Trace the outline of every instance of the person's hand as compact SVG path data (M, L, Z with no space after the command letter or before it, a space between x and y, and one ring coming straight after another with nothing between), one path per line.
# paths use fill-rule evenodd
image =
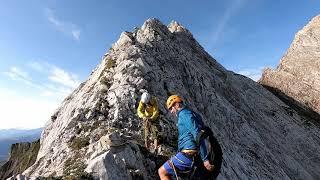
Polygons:
M214 169L214 165L211 165L209 161L210 160L206 160L204 163L205 168L209 171L213 171Z

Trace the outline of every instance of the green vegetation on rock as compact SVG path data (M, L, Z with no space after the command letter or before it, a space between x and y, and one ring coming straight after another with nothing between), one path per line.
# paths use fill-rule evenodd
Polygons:
M65 161L63 171L63 175L62 179L67 180L86 179L91 180L89 179L93 179L92 175L84 171L86 167L86 165L81 158L82 158L82 153L78 152L73 156L69 158Z
M40 146L40 140L30 143L18 143L14 144L11 146L10 157L8 161L0 168L0 179L6 179L14 175L20 174L32 165L33 165L36 160Z
M89 145L89 142L90 138L88 137L76 137L76 139L75 137L69 145L70 148L74 150L80 150L80 149Z

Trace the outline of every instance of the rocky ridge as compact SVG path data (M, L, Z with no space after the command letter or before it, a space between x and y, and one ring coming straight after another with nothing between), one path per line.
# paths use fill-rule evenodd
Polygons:
M316 16L301 30L296 34L292 43L286 53L282 58L276 70L268 68L264 70L262 77L259 81L262 85L272 88L275 91L289 97L298 104L305 109L311 109L319 114L320 112L320 38L320 16Z
M31 143L26 142L22 143L18 143L12 144L8 161L3 164L0 168L0 179L6 179L12 176L18 175L19 174L23 172L29 167L34 164L36 160L36 156L37 156L40 145L40 140L38 140Z
M100 65L93 71L88 80L84 82L65 100L46 125L41 137L41 144L37 160L30 168L26 170L23 174L29 177L47 177L72 176L81 177L89 175L93 178L108 179L157 179L156 170L170 154L174 153L176 146L176 118L169 114L165 107L164 103L169 94L177 93L184 97L188 106L201 114L205 122L214 132L222 147L224 158L220 175L217 179L316 179L320 177L319 165L320 161L320 144L319 127L312 123L311 118L302 116L260 85L248 78L225 69L200 46L188 30L176 22L172 22L167 28L158 19L149 19L141 27L132 32L123 32L119 39L103 57ZM161 114L161 125L163 130L162 151L157 156L147 151L141 146L142 142L141 121L136 114L137 105L141 94L146 90L158 98ZM101 144L100 138L107 134L115 139L107 144ZM122 142L114 146L111 142Z

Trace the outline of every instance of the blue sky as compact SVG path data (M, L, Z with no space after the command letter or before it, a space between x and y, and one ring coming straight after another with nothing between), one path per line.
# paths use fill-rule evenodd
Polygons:
M171 0L153 1L140 0L134 1L123 1L119 0L105 1L98 1L71 0L67 1L49 0L10 0L1 2L0 11L0 112L0 129L11 128L35 128L43 126L61 102L78 84L86 79L94 68L99 64L103 55L119 37L122 31L132 31L134 27L140 27L146 19L153 17L160 19L164 24L169 24L172 20L176 20L189 29L204 48L226 68L248 76L254 79L258 79L264 67L276 67L280 59L284 54L293 39L295 33L310 21L312 17L320 14L320 2L316 0L299 1L281 0L229 0L175 1Z

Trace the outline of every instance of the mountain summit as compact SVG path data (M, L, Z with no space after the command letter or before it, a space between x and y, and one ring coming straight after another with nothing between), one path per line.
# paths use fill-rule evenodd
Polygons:
M282 58L276 70L266 69L265 70L260 81L261 84L272 88L279 92L280 92L291 98L305 108L309 108L318 113L320 113L320 43L320 15L315 17L301 30L297 33L290 47Z
M312 123L312 119L302 116L260 85L248 78L225 69L202 48L189 31L177 22L173 22L166 26L156 19L148 19L141 28L137 28L132 32L123 32L118 40L103 57L101 62L86 81L81 84L72 94L66 98L47 123L41 137L40 147L36 162L22 174L31 177L59 177L63 176L84 177L89 177L104 179L158 179L157 168L176 151L177 132L175 124L177 119L171 115L165 107L165 101L170 94L180 94L186 101L188 106L200 114L207 125L211 128L221 145L223 152L223 162L219 179L316 179L320 177L319 165L320 161L320 148L319 127ZM142 120L137 117L136 111L141 94L146 90L158 99L161 117L162 136L161 149L158 156L143 148ZM106 141L102 144L101 137L106 137Z

